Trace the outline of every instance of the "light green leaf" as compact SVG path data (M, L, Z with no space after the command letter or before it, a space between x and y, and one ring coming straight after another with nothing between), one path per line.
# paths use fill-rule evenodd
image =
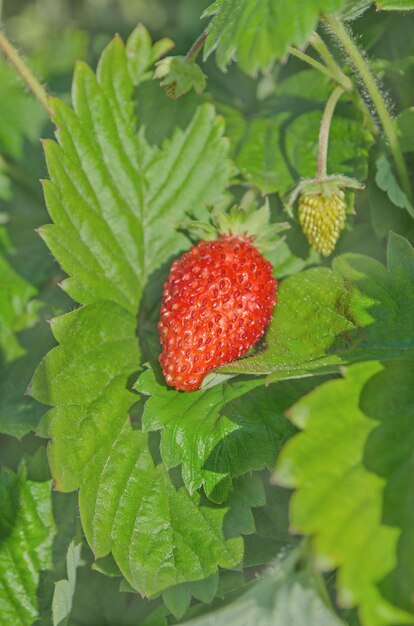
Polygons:
M74 77L72 97L74 109L57 100L52 100L53 115L56 126L58 143L49 140L45 142L45 151L51 180L44 183L47 205L54 224L43 227L40 233L69 277L62 285L77 302L90 303L98 299L113 300L136 314L144 286L153 271L188 244L186 238L176 232L176 225L189 211L199 215L205 213L205 203L213 203L223 192L231 172L227 157L227 142L222 137L223 127L210 104L199 106L186 130L176 130L170 139L164 141L161 149L150 149L142 135L136 137L132 86L126 50L121 40L116 37L102 54L96 77L86 64L78 64Z
M203 17L213 17L208 29L208 35L204 49L205 59L215 50L218 65L223 69L233 60L237 60L238 64L246 73L254 75L260 70L264 71L277 59L283 58L292 44L302 47L307 41L310 35L317 25L320 13L337 11L345 5L345 0L316 0L304 3L299 0L241 0L236 3L231 0L216 0L204 13Z
M377 261L357 254L346 254L335 258L331 270L324 268L315 268L285 279L280 285L278 302L266 339L266 349L258 355L237 361L218 370L225 373L270 374L270 380L301 377L338 371L338 366L355 362L373 360L383 360L414 355L414 344L411 330L414 320L414 250L406 239L391 233L388 246L388 270Z
M377 0L376 3L378 10L383 10L390 11L394 10L401 11L405 11L414 10L414 0Z
M38 368L32 384L32 393L39 401L55 406L45 416L41 429L42 434L51 438L49 460L56 485L60 491L72 491L79 488L79 505L84 532L96 558L102 558L111 551L119 568L132 587L147 595L153 595L166 588L184 582L202 579L216 572L218 566L230 568L239 564L243 557L243 542L239 534L253 533L254 527L250 506L260 506L263 502L262 490L254 477L238 483L230 500L221 506L214 506L197 492L191 496L184 487L176 489L162 464L155 466L149 449L146 435L132 428L128 413L138 397L128 390L128 381L139 367L139 356L135 331L135 317L115 303L107 301L89 305L53 320L52 329L60 345L49 353Z
M404 192L401 188L393 172L390 164L386 156L383 153L376 162L377 172L375 180L379 188L387 193L388 197L395 206L406 209L410 216L414 218L414 208Z
M39 609L37 593L40 573L52 566L52 545L55 532L55 525L52 512L51 482L37 483L26 480L24 469L17 475L5 468L0 468L0 613L2 626L30 626L39 617Z
M376 423L361 410L360 397L368 380L382 369L378 363L365 363L353 366L346 371L344 379L325 383L296 404L290 412L291 420L304 432L292 438L280 455L276 470L276 479L279 484L296 490L291 500L290 513L291 526L296 532L313 536L313 551L317 566L322 572L339 567L337 579L338 604L343 607L358 606L363 626L377 626L412 623L413 616L394 606L387 596L382 596L380 590L383 580L395 566L399 529L382 523L385 480L367 469L364 456L367 439L376 427Z
M263 389L254 389L263 383L261 379L246 380L220 384L204 391L182 393L166 386L158 367L154 370L150 369L141 375L135 388L149 397L145 405L142 420L144 430L162 430L161 449L162 460L168 469L181 464L183 480L191 494L202 486L211 500L222 503L232 486L232 479L248 472L273 466L279 450L292 431L283 413L310 387L302 384L294 387L288 383Z
M199 617L183 622L188 626L251 626L255 624L262 626L340 626L344 624L332 610L328 608L320 596L316 577L305 571L296 573L286 562L275 566L264 578L247 586L246 591L235 600L223 608L207 613Z
M67 579L59 580L55 585L52 606L53 626L57 626L67 623L67 619L71 612L75 590L77 572L76 571L81 564L81 552L82 544L75 545L73 540L69 545L67 553Z

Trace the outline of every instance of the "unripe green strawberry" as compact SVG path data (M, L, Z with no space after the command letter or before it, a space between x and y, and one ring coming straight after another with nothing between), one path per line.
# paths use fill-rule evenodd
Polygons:
M346 211L345 194L339 187L335 193L327 194L322 192L316 193L302 193L299 198L298 214L299 222L306 237L310 245L318 252L325 256L329 256L333 251L339 238L341 232L344 228L346 220Z
M246 353L262 337L271 318L276 299L277 283L272 274L272 267L252 243L252 239L246 236L225 236L212 241L202 241L174 262L164 288L159 326L162 353L159 358L166 382L177 389L191 391L198 389L205 375L218 366L234 360Z

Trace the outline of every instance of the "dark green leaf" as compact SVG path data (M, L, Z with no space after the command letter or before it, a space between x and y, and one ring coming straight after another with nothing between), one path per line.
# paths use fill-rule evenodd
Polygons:
M162 430L161 449L162 460L168 469L181 463L183 479L191 494L202 485L209 498L216 502L224 501L230 489L233 478L251 471L273 466L279 450L292 431L283 413L303 392L303 385L295 388L288 384L253 390L264 382L258 379L219 384L204 391L182 393L166 386L158 367L155 372L150 368L139 377L136 388L149 397L146 403L142 420L144 430Z

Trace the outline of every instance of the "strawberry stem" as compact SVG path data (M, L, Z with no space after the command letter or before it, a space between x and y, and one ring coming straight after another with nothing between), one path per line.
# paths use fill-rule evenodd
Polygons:
M186 60L194 62L195 61L204 44L207 37L208 32L206 28L200 36L199 36L191 47L186 56Z
M0 31L0 49L11 64L24 80L29 88L43 107L44 107L48 114L51 115L51 110L49 104L49 97L46 91L22 59L17 50L9 40L4 33Z
M322 119L319 134L318 157L317 179L321 180L327 177L327 160L329 140L330 130L333 114L338 101L344 92L343 87L337 87L332 93L329 98L326 105Z
M410 182L407 169L398 139L397 133L395 125L376 81L366 60L360 51L349 31L337 16L330 14L325 14L324 20L330 31L342 46L348 55L356 71L362 80L373 103L377 111L393 157L402 188L410 200L412 199L412 194Z

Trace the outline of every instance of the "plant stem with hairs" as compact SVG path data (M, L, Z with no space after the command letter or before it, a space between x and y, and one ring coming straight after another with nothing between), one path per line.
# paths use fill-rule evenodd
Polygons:
M367 62L359 50L350 33L339 18L331 14L324 15L324 21L332 34L339 42L348 55L354 68L362 80L373 103L377 111L379 117L392 154L401 185L408 198L412 201L412 192L408 173L401 148L399 142L395 125L376 81Z
M50 116L51 114L51 109L49 105L49 96L44 88L31 71L21 57L17 50L2 31L0 31L0 49L11 64L21 76L29 88Z

